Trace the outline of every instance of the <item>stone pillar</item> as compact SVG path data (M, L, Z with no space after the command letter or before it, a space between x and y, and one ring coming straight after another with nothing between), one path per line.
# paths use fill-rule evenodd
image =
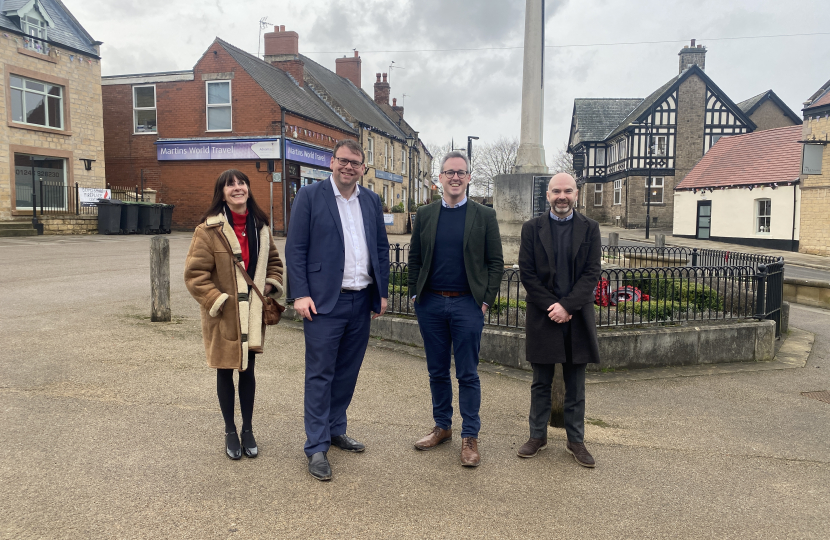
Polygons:
M665 234L656 234L655 237L655 247L662 248L666 247L665 246Z
M611 232L609 233L608 234L608 245L611 246L619 246L619 233L615 232Z
M524 222L532 218L533 204L533 174L503 174L494 177L494 194L493 203L496 213L502 242L504 262L507 267L518 263L521 229Z
M525 34L523 72L520 144L517 155L516 164L512 172L516 174L529 173L545 174L549 171L546 165L543 143L544 79L544 0L526 0Z

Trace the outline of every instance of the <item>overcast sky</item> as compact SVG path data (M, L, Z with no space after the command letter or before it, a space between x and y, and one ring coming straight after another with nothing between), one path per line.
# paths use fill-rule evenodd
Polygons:
M249 52L257 54L260 18L298 33L300 51L333 71L335 58L359 49L362 60L362 88L372 95L376 72L388 72L392 61L403 69L391 70L391 96L405 105L405 116L427 143L444 143L454 136L457 146L464 146L468 134L481 137L482 142L519 135L525 0L366 0L362 1L288 0L193 1L189 0L63 0L94 39L102 41L102 66L104 75L191 69L216 36ZM802 102L830 78L830 0L546 0L545 147L549 157L567 141L574 97L644 97L678 73L678 52L691 37L707 47L706 72L735 103L772 88L799 116ZM821 33L824 35L749 39L722 39L739 37ZM663 41L628 45L598 44ZM434 49L488 49L439 51Z

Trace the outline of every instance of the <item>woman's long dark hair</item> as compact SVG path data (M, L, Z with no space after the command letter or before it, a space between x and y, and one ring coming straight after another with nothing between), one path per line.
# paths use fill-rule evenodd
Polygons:
M200 218L200 223L205 222L208 217L224 212L225 205L224 196L224 187L233 184L234 178L245 183L248 188L248 194L247 207L250 214L254 217L257 222L257 228L269 222L268 217L264 211L259 207L254 198L251 189L249 178L241 171L234 169L229 169L220 174L215 183L213 199L209 208Z

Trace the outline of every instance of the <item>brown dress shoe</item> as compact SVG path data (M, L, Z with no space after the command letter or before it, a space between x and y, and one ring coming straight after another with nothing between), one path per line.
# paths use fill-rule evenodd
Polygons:
M463 466L468 467L475 467L479 466L481 460L477 445L477 439L474 437L467 437L462 439L461 461Z
M517 452L518 456L524 458L532 458L537 454L539 450L546 448L547 444L546 440L534 438L530 438L527 442L523 444Z
M580 465L591 468L595 467L595 460L585 447L584 443L577 443L568 441L566 445L566 451L568 451Z
M452 429L443 429L437 426L435 426L431 432L414 444L415 448L419 450L429 450L445 442L451 441L452 437Z

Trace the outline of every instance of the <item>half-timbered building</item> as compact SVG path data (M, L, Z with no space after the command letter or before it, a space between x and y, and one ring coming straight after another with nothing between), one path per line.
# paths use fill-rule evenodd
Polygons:
M674 188L720 138L752 132L758 127L746 112L728 97L704 71L706 48L691 44L680 51L679 73L646 98L575 98L568 148L573 156L578 183L581 187L579 209L589 216L603 223L629 228L644 227L650 218L652 227L671 228L674 217Z

